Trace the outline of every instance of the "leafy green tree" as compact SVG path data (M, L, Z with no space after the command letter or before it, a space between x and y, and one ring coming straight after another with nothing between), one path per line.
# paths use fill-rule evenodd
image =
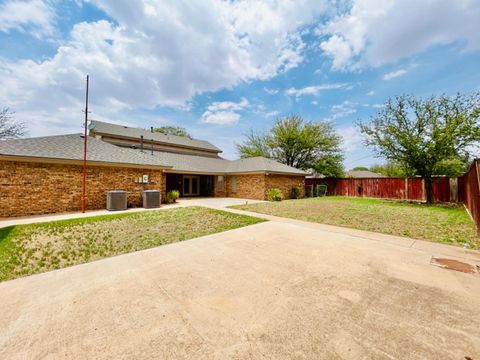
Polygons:
M370 123L358 123L360 130L365 136L365 144L374 148L378 155L392 161L402 164L405 168L424 178L426 185L427 203L433 203L432 178L441 162L447 159L456 159L469 157L468 149L480 140L480 92L468 96L459 94L452 97L445 95L436 97L434 96L424 100L405 95L390 99L385 103L385 107L374 116Z
M273 156L271 149L269 145L269 139L267 135L263 133L257 133L252 130L246 135L247 139L243 144L236 144L236 146L241 158L261 157L272 158Z
M326 176L342 176L343 172L343 154L341 148L341 138L336 132L332 124L328 122L307 122L297 115L292 115L276 121L269 133L257 133L252 131L247 135L247 139L241 144L237 144L237 150L242 158L262 156L276 160L284 164L301 169L306 170L312 169Z
M177 126L163 126L155 128L154 127L154 132L162 133L166 135L172 135L190 138L191 140L191 135L187 132L185 128Z
M13 115L14 114L9 108L5 107L0 110L0 140L2 139L17 138L25 135L26 129L25 124L14 120Z
M354 168L350 170L353 171L366 171L370 170L366 167L362 166L356 166L358 167L354 167Z
M376 173L383 175L387 177L407 177L410 175L402 165L395 162L390 161L385 164L375 164L371 166L369 170Z
M434 169L434 175L442 175L450 177L455 177L462 176L467 170L467 161L463 161L462 159L456 158L452 158L450 159L446 159L441 161L437 163Z

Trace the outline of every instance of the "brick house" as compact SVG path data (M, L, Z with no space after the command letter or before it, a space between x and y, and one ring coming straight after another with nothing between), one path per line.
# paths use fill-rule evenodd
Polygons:
M164 197L168 190L179 190L182 197L208 196L215 197L235 197L253 199L265 199L267 191L272 188L279 188L288 199L294 186L299 186L303 191L306 172L302 171L262 157L234 160L227 160L220 157L221 150L207 141L157 133L151 131L92 120L89 127L90 131L87 140L87 209L101 209L106 207L106 192L110 190L127 190L130 207L140 207L142 190L159 189ZM83 139L81 134L64 135L0 141L0 217L17 216L73 211L80 211L82 187Z

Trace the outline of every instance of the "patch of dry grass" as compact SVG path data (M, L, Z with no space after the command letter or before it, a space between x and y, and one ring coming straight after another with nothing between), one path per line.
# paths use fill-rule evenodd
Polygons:
M260 219L199 207L175 208L174 209L127 214L119 214L10 227L0 230L0 281L36 273L57 269L116 255L140 250L245 226L264 221Z
M340 226L388 234L446 243L478 249L480 244L480 240L477 236L474 224L463 207L458 206L442 206L438 205L428 206L421 204L413 204L373 199L337 197L323 197L279 202L260 203L248 205L233 206L238 209L308 221Z

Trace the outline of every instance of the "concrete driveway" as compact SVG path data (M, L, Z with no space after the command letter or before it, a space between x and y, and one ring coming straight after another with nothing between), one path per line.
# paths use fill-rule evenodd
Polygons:
M474 264L480 262L480 253L408 239L270 217L272 221L226 232L7 282L0 284L0 359L132 359L448 359L480 359L480 276L442 269L429 263L433 255L454 258Z

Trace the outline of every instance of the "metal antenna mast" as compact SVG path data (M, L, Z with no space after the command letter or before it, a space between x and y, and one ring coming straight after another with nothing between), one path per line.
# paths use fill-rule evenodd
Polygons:
M87 138L88 116L88 108L89 86L89 74L86 77L86 90L85 103L85 107L84 114L85 112L84 125L84 146L83 169L83 176L82 197L82 213L85 213L86 207L86 180L87 150Z

